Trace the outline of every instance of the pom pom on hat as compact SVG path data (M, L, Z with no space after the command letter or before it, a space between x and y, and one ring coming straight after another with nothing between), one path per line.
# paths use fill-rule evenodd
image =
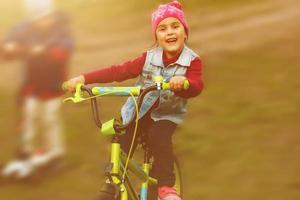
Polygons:
M176 0L167 4L175 7L181 10L182 10L182 6L180 2Z

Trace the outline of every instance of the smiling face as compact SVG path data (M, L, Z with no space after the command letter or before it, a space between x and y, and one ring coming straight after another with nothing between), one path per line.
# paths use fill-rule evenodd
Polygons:
M184 27L178 19L173 17L168 17L160 22L157 27L156 31L156 35L157 41L160 47L162 47L168 59L169 58L176 56L179 52L180 53L184 47L184 44L187 37Z

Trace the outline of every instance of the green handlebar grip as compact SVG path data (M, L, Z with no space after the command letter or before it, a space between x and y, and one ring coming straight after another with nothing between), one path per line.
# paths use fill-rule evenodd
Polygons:
M184 90L188 90L190 85L188 80L185 80L183 84L183 88Z
M183 87L184 90L188 90L189 88L189 81L188 80L184 80ZM170 90L170 83L169 82L167 83L163 83L162 88L164 90Z

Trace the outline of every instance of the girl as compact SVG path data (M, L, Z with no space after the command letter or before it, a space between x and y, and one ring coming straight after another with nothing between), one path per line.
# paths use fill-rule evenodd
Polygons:
M119 82L140 76L136 84L144 88L155 83L152 78L160 74L166 81L170 81L171 91L162 91L159 98L154 99L151 105L142 105L140 113L140 125L139 130L148 130L149 140L151 150L154 157L154 162L151 174L159 180L158 196L162 200L180 200L178 193L173 187L175 183L175 177L173 171L174 156L173 158L172 136L178 124L183 121L183 115L186 111L186 104L188 98L197 96L203 88L203 84L201 76L202 65L199 56L186 46L185 43L188 37L189 29L181 4L177 0L161 6L152 14L152 28L157 47L146 52L137 58L119 65L115 65L87 73L74 78L67 82L67 87L69 91L74 91L76 84L81 83L85 84L100 83L106 83L115 81ZM121 111L122 118L125 124L130 119L133 112L134 104L132 98L128 98ZM128 152L132 136L133 128L129 128L123 138L121 138L121 146L124 151ZM191 85L188 90L183 91L183 83L187 79ZM154 106L157 106L151 113L147 114L147 110Z

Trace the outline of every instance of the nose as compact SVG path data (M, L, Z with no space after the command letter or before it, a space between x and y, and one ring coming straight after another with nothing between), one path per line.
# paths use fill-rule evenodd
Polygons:
M173 29L170 27L168 27L167 30L167 34L169 35L173 34Z

